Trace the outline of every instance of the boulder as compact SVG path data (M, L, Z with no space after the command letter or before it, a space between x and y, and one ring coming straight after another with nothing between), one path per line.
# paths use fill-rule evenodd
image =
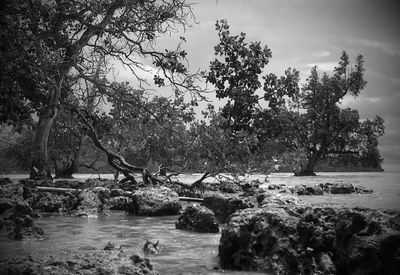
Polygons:
M162 251L162 247L159 245L159 241L158 241L155 243L151 241L147 240L146 241L143 247L143 250L145 254L158 254Z
M200 189L204 191L216 191L224 193L238 193L243 191L243 189L241 183L236 181L230 180L220 180L222 181L206 182L203 181L200 185L199 189Z
M204 197L203 201L203 205L213 211L219 223L224 223L231 214L241 209L249 208L254 207L253 202L252 204L248 198L239 197L238 195L230 194L211 194Z
M356 192L354 186L350 183L326 183L320 185L323 190L327 193L336 194L348 194Z
M19 183L4 184L0 188L0 194L2 195L0 198L0 231L5 232L11 239L43 239L44 234L42 229L35 224L33 219L40 216L34 212L28 201L24 199L24 187Z
M355 186L355 192L361 194L368 194L373 193L373 190L371 189L369 189L363 186L357 185L359 186Z
M356 208L352 209L309 206L298 206L292 204L280 206L267 205L260 209L247 209L241 210L231 215L222 232L219 249L221 267L234 269L258 271L275 274L397 274L400 267L400 215L398 211L384 212L376 210Z
M298 195L323 195L324 191L319 185L312 186L308 186L303 184L299 185L297 185L291 188L292 193L294 193Z
M39 193L34 204L35 209L38 210L42 212L59 213L66 210L65 203L67 199L67 196L63 194L54 194L47 192L43 192Z
M98 195L93 190L87 189L83 189L79 194L77 198L77 203L74 207L72 214L76 216L95 216L102 215L104 214L103 209L104 208L103 203L100 199Z
M0 261L0 266L1 274L9 275L16 274L41 274L45 275L58 274L134 274L141 275L143 274L154 275L159 273L154 271L149 259L141 257L137 255L130 255L118 249L109 249L107 250L95 250L88 253L69 253L60 255L42 256L43 257L35 256L17 257Z
M132 194L132 202L127 211L132 214L142 216L156 216L173 215L177 215L181 209L181 203L180 205L178 194L170 189L166 187L160 186L155 187L144 187L137 190Z
M4 178L0 177L0 185L4 185L12 183L12 180L10 178L6 177Z
M308 202L302 200L295 196L291 195L278 193L265 192L263 193L258 194L257 199L257 200L259 207L272 206L294 205L308 205Z
M268 190L281 190L287 187L286 186L285 184L271 184L267 186Z
M385 212L374 210L357 208L355 209L344 209L338 213L338 220L335 230L336 237L335 246L335 261L339 274L397 274L400 269L400 212Z
M123 196L124 195L124 191L122 189L118 188L113 188L115 189L111 189L110 192L110 196L113 197Z
M113 180L107 179L89 178L91 179L87 179L83 184L83 187L81 188L86 188L101 187L105 187L109 189L112 189L119 188L118 184L119 183Z
M127 196L115 196L117 197L112 197L108 199L108 203L110 210L119 210L128 211L131 206L132 208L132 202L133 202L132 198L131 198Z
M198 232L203 233L218 233L219 231L218 223L214 214L211 210L206 207L202 206L198 204L192 204L187 207L183 212L179 218L175 225L176 229Z

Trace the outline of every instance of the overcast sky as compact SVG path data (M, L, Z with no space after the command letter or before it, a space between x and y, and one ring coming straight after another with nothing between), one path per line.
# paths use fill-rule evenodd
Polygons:
M317 65L320 69L328 71L337 65L342 50L346 50L353 61L357 54L363 54L365 61L367 86L357 99L347 97L342 106L358 109L362 118L372 118L377 114L385 119L386 135L380 139L380 149L384 159L384 166L396 164L400 164L400 38L400 2L396 0L207 0L198 0L192 7L197 21L184 35L187 41L184 47L187 51L191 70L205 70L214 56L213 48L218 41L214 23L219 19L227 19L233 33L246 32L248 41L260 41L272 50L272 58L266 70L281 76L288 67L295 68L301 72L302 81L307 77L312 66ZM171 47L177 43L172 37L160 42L159 46Z

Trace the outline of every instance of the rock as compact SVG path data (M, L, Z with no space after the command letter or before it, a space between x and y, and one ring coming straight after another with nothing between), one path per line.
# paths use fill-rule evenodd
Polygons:
M48 192L42 192L40 193L39 193L35 203L35 209L36 209L43 212L58 213L59 213L66 210L65 208L66 195L52 194Z
M242 198L237 195L229 194L212 194L204 197L203 205L213 211L217 219L220 223L224 223L231 214L241 209L250 208L255 206L246 198Z
M262 193L257 196L257 200L259 204L259 207L271 206L275 206L292 205L308 205L308 202L302 200L295 196L286 194L276 193Z
M221 180L223 181L206 182L202 182L199 188L200 189L204 191L218 191L224 193L238 193L243 191L243 189L241 183L236 181L228 180Z
M176 229L186 230L191 231L203 233L218 233L219 231L218 223L214 214L211 210L206 207L196 204L192 204L187 207L178 219L175 225Z
M269 185L268 186L268 190L280 190L285 188L287 186L284 184L271 184Z
M91 190L95 193L96 193L98 197L102 203L105 203L106 201L110 196L110 189L109 189L105 187L100 187L101 186L97 187L93 187Z
M57 187L60 188L65 188L80 189L84 187L84 183L76 180L57 180L59 181L55 181L51 186Z
M377 210L361 209L345 209L339 212L338 217L338 221L336 225L335 260L339 274L397 274L400 269L400 212L382 212Z
M77 197L78 202L76 206L76 209L73 209L74 211L73 215L78 216L96 216L104 214L103 209L103 203L95 192L89 189L83 189L79 194L78 199Z
M83 184L83 187L81 188L86 188L101 187L105 187L109 189L112 189L119 188L117 182L113 180L105 179L89 178L91 179L87 179Z
M260 180L256 179L256 180L241 182L240 183L240 184L242 188L242 190L246 192L246 191L251 189L254 188L259 188L259 187L262 183L261 184Z
M241 210L230 216L228 221L222 232L219 249L221 267L243 270L251 270L277 274L397 274L400 267L400 215L399 211L383 212L378 210L301 206L291 204L280 206L268 205L261 209L247 209Z
M373 193L373 190L371 189L369 189L363 186L358 185L358 186L355 187L355 192L361 194L368 194Z
M131 214L142 216L154 216L173 215L177 215L181 209L178 194L170 189L162 186L156 187L145 187L135 191L132 196L132 203L127 210Z
M153 275L158 274L158 272L154 271L149 259L141 257L137 255L129 255L121 250L96 250L85 253L70 253L58 256L54 255L50 256L41 256L43 257L33 256L19 257L3 260L0 263L1 274L9 275L16 274L41 274L45 275L58 274L130 274L142 275L144 274Z
M132 208L132 202L133 202L132 198L125 196L118 196L116 197L112 197L108 199L108 203L110 210L119 210L128 211L131 206Z
M146 240L146 242L143 248L144 253L147 254L159 254L161 251L162 250L158 240L156 243L154 243L148 240Z
M4 178L0 177L0 185L2 185L11 184L12 182L12 180L10 178L6 177Z
M114 243L110 242L109 241L103 249L104 250L119 250L122 248L120 247L116 247L118 246Z
M270 208L268 209L245 209L237 212L231 216L228 222L222 231L219 248L220 263L223 268L266 272L273 274L301 274L305 268L306 262L301 261L301 256L296 250L296 244L298 240L296 228L299 218L290 215L282 208Z
M349 194L355 192L355 190L354 186L350 183L326 183L320 185L323 190L328 193L335 194Z
M313 186L308 186L303 184L301 185L297 185L292 188L291 189L292 193L296 193L298 195L323 195L324 191L323 190L320 186L317 185Z
M110 192L110 196L113 197L123 196L124 195L124 191L123 190L119 188L114 188L116 189L111 189Z

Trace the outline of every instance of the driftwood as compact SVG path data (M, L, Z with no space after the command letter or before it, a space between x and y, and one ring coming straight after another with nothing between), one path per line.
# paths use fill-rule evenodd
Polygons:
M81 189L63 188L51 187L47 187L40 186L36 187L36 189L41 192L48 192L61 193L65 193L78 191L78 192L83 190ZM179 197L180 202L181 201L197 202L201 202L204 200L201 198L183 197Z

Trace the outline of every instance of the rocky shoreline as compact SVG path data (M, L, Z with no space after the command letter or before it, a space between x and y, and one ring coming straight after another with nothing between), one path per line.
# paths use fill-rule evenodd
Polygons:
M400 267L400 215L398 211L381 211L370 209L320 206L312 205L301 200L301 195L346 194L354 192L365 194L373 191L359 186L355 187L349 183L323 183L312 186L304 186L288 187L284 185L271 185L261 189L259 181L245 182L224 181L220 183L204 183L196 190L189 190L179 185L163 186L145 186L134 188L109 180L90 179L84 182L72 181L42 181L22 180L16 183L2 179L0 189L0 231L13 239L43 238L46 233L34 223L40 212L83 217L107 215L107 210L122 210L132 215L149 216L180 215L176 222L176 229L198 232L221 233L219 248L220 268L228 270L257 271L275 274L396 274ZM121 252L106 252L102 250L84 255L73 255L74 259L58 259L10 260L0 262L0 270L9 270L0 274L22 274L31 263L33 271L29 274L58 274L52 261L60 262L56 268L66 268L63 274L78 274L84 270L85 274L119 274L121 270L127 270L128 274L155 274L148 259L126 255ZM202 198L202 203L190 204L183 210L178 196L190 196ZM145 251L157 251L157 245L146 240ZM88 270L81 266L80 261L94 262L88 266L98 266ZM110 262L99 260L103 258L115 259ZM136 271L137 266L143 266L143 271ZM106 271L98 273L104 267ZM137 273L129 273L131 269Z

